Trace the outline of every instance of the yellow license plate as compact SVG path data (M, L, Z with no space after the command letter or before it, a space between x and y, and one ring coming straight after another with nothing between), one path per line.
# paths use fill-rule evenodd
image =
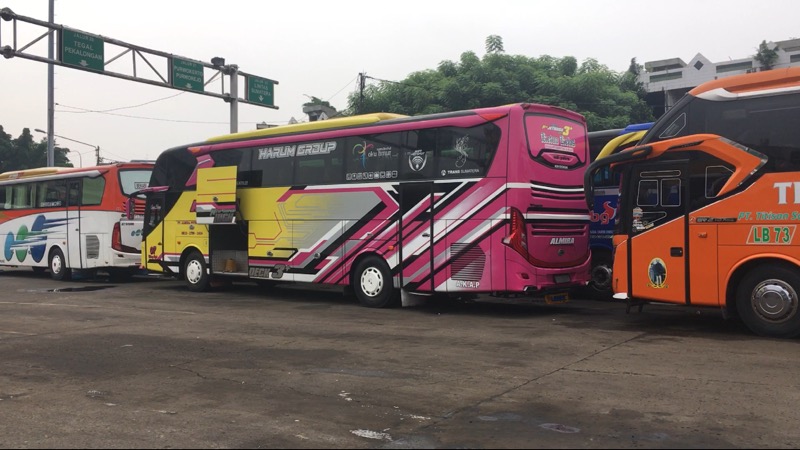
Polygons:
M556 304L565 303L569 301L569 293L560 293L556 294L548 294L544 296L546 304Z

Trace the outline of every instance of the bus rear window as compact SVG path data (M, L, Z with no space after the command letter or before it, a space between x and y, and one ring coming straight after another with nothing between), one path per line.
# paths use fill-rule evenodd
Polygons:
M525 127L529 153L532 158L547 165L563 169L583 166L587 160L587 139L585 127L580 123L563 118L547 115L527 114L525 118Z
M119 172L120 185L123 194L128 195L148 187L151 176L151 170L141 169L143 170L123 170Z

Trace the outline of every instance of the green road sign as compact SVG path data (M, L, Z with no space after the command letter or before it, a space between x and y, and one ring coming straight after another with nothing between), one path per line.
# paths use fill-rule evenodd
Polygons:
M268 106L274 106L274 82L271 80L250 75L247 75L246 80L247 85L246 96L246 100L255 103Z
M101 38L78 31L63 28L61 36L60 58L62 63L83 68L102 72L104 69L104 42Z
M177 88L200 92L204 92L204 68L202 64L190 61L172 57L172 70L171 85Z

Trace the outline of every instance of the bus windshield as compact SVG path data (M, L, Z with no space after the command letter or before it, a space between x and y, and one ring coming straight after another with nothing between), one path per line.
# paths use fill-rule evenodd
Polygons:
M128 195L146 188L148 187L152 172L152 170L146 169L148 170L141 169L143 170L120 170L119 174L120 182L120 187L123 194Z

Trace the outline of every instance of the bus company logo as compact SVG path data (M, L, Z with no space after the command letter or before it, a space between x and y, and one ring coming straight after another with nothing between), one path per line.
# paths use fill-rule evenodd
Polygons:
M648 271L648 277L650 282L647 286L658 289L666 288L667 272L666 265L662 259L658 258L653 258L649 264Z
M409 158L408 160L410 168L415 172L419 172L423 170L427 162L427 153L423 150L419 149L414 151L409 154Z
M569 126L563 126L563 127L555 125L548 125L544 124L543 126L542 124L542 130L551 131L555 131L559 133L563 136L569 136L570 133L573 127Z
M574 245L575 241L573 237L553 237L552 239L551 237L550 245Z
M590 211L590 221L595 223L599 222L600 224L605 225L609 224L615 218L617 209L611 206L611 201L607 201L602 204L603 212Z
M462 168L465 164L467 160L468 156L467 150L471 149L468 147L469 141L469 136L464 136L457 139L456 142L455 149L458 155L454 165L458 168Z
M14 256L21 264L26 258L29 253L37 264L42 261L45 253L49 229L61 225L66 224L67 219L58 219L50 220L46 219L44 215L39 215L34 220L30 227L24 224L20 226L16 234L9 232L6 236L4 247L4 256L6 261L11 261Z
M365 140L362 144L356 144L353 148L352 152L356 160L361 162L362 168L366 168L366 160L369 155L369 153L373 147L373 144L367 144Z
M294 145L267 147L258 149L258 160L285 158L297 156L308 156L325 154L329 154L336 150L337 144L335 141L329 141Z

